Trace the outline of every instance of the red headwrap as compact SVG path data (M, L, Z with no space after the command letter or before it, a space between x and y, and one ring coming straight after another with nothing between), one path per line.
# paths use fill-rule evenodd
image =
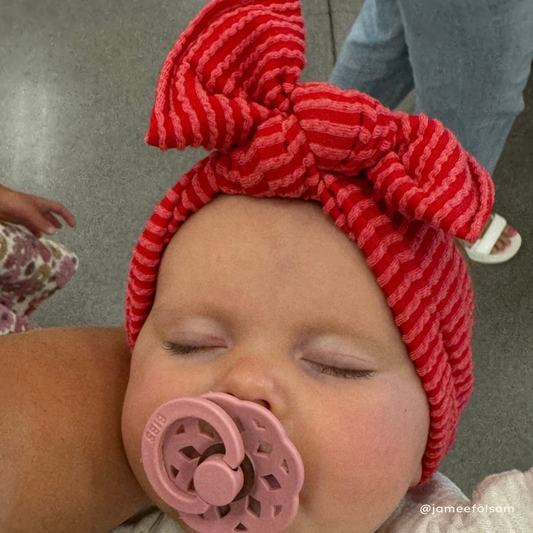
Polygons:
M454 442L459 418L471 394L473 382L471 348L473 321L473 295L467 266L452 239L456 237L473 242L481 232L494 202L494 186L488 172L461 147L454 135L437 120L390 111L373 98L354 90L342 90L325 83L298 83L305 60L304 30L299 1L279 0L214 0L204 7L181 36L167 58L158 83L147 143L163 149L193 146L216 150L185 174L156 207L133 252L128 281L125 315L129 346L133 347L153 304L160 262L166 245L185 220L220 193L319 201L328 215L364 253L384 293L425 390L430 406L430 429L424 458L421 484L434 473Z

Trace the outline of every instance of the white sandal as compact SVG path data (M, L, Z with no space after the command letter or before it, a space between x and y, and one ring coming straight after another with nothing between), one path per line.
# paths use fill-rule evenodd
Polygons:
M495 254L490 253L507 224L506 219L495 213L491 215L492 219L490 224L482 238L477 240L470 248L463 246L466 252L472 261L487 264L496 264L503 263L514 257L520 248L522 241L520 234L510 237L511 243L508 248Z

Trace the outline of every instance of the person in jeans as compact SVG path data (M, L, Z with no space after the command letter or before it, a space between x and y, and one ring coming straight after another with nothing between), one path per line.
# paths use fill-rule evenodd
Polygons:
M523 92L530 74L533 55L533 2L529 0L486 0L482 2L471 0L366 0L343 45L329 82L341 88L355 89L372 96L393 110L413 88L416 94L415 114L423 113L439 120L455 134L461 144L492 174L496 166L513 123L524 108ZM473 246L462 242L471 260L483 263L501 263L516 255L521 243L520 235L502 217L493 213L485 225L484 232Z

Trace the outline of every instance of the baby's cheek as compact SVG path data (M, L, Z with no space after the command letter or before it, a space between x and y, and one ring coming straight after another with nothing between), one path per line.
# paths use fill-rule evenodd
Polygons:
M413 469L420 463L422 456L422 449L419 438L421 421L419 414L409 400L402 396L388 393L367 403L367 409L360 413L358 419L351 422L351 433L357 433L360 440L359 455L358 459L364 472L368 475L369 486L373 486L384 490L388 487L397 492L396 487L401 487L401 491L407 490L412 477Z
M190 384L176 378L175 373L169 363L165 364L146 363L140 358L136 366L132 368L124 402L122 418L122 434L125 450L132 469L139 483L151 500L169 514L173 511L161 500L152 487L147 477L141 460L143 440L151 435L145 435L146 424L155 411L170 400L182 397L192 397L199 396L200 392ZM170 516L176 520L179 514L175 512Z
M330 426L328 430L331 434L327 448L323 450L323 464L329 468L321 471L327 478L329 506L348 509L352 520L377 528L389 517L406 493L420 464L425 444L421 438L426 418L425 413L426 398L408 388L392 384L388 387L376 388L369 394L365 394L358 405L345 406L343 419L337 419L337 428ZM427 440L427 429L424 436Z
M147 478L141 461L142 453L142 444L145 437L145 428L149 419L158 408L168 400L168 396L164 395L158 387L153 387L152 383L158 383L150 377L150 372L131 374L124 402L122 418L122 434L125 450L132 469L137 479L145 491L152 500L157 497Z

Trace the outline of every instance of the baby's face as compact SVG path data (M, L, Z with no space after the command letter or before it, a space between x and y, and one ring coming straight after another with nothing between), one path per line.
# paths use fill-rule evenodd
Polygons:
M166 248L160 269L154 305L133 349L130 379L124 405L122 430L128 459L141 485L153 501L188 533L194 532L152 490L141 465L141 441L145 425L155 410L171 399L199 396L210 391L225 393L266 406L282 425L302 457L305 476L297 514L287 533L372 533L388 518L408 490L420 480L421 464L429 429L429 409L425 393L384 296L362 252L316 203L281 198L271 199L220 195L185 222ZM177 355L165 348L171 343L201 347L201 352ZM336 375L328 368L347 369L348 377Z

